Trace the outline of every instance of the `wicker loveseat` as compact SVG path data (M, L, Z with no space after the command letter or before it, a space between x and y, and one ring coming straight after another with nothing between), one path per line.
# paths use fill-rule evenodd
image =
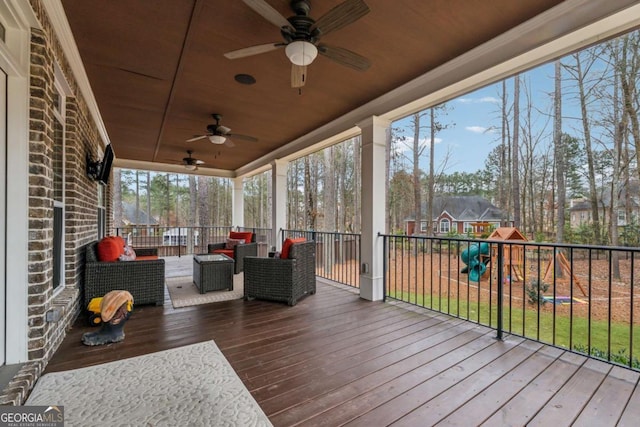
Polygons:
M313 240L308 242L295 243L291 244L287 259L275 258L245 257L244 262L244 296L246 300L253 298L285 302L291 306L295 305L300 298L306 295L316 294L315 255L316 244Z
M226 242L208 244L208 254L217 253L226 255L235 260L234 269L234 274L237 274L243 271L244 267L244 258L250 256L257 256L258 245L255 239L255 234L251 232L230 232L229 238L248 240L248 243L235 244L232 249L228 249Z
M165 271L165 259L155 259L128 261L117 261L111 262L99 261L97 251L98 241L87 244L85 251L84 294L84 303L85 308L93 297L101 297L111 290L126 290L132 294L135 305L148 304L163 305L164 301ZM157 248L134 248L137 257L157 256Z

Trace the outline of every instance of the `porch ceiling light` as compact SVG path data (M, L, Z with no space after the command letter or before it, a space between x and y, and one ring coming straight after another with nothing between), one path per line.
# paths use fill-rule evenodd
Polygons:
M186 166L185 164L185 169L190 171L194 171L197 170L197 165L193 164L187 164Z
M221 145L219 144L224 144L226 139L224 136L218 135L211 135L208 137L211 143Z
M286 46L285 52L287 56L293 64L300 66L306 66L312 63L316 57L318 52L316 46L309 42L305 41L293 41Z

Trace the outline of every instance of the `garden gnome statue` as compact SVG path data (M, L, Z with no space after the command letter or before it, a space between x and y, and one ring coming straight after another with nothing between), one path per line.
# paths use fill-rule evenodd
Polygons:
M92 346L118 342L124 340L124 325L129 317L133 308L133 297L129 292L121 290L116 290L107 293L102 300L100 308L100 314L102 322L102 326L100 330L96 332L88 332L83 334L82 339L83 344Z

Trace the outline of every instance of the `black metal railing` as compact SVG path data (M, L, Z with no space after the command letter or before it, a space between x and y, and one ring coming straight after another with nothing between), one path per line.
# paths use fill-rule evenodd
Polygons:
M238 231L250 231L254 233L256 238L256 241L258 245L258 256L266 257L272 249L275 244L272 237L272 228L249 227L245 227L239 226L237 228Z
M359 288L360 284L360 278L359 269L361 253L360 248L360 234L347 233L281 229L281 233L282 241L289 237L304 237L308 240L312 240L316 242L316 275L330 280L354 287Z
M384 240L384 277L385 297L414 304L496 329L497 337L502 338L503 333L517 335L640 371L640 364L637 357L640 351L640 317L636 315L640 302L637 297L639 248L532 243L524 240L483 240L381 235Z
M135 247L157 247L159 256L163 257L168 256L180 256L192 254L207 253L207 244L224 242L228 236L233 227L229 226L191 227L151 226L127 226L114 229L117 235L122 236L129 245Z

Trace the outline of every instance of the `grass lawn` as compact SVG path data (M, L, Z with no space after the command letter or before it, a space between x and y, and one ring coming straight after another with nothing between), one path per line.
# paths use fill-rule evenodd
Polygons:
M631 329L628 323L610 323L600 320L592 320L590 326L587 317L575 315L571 317L565 314L556 314L555 321L552 313L539 312L536 305L527 305L526 309L510 307L505 303L503 311L503 331L557 346L586 353L590 347L593 356L623 364L628 365ZM470 302L452 298L448 299L398 291L389 293L389 297L421 306L488 326L493 328L497 328L497 307L494 300L491 307L486 303ZM633 329L633 350L634 368L640 368L637 358L640 353L640 326Z

